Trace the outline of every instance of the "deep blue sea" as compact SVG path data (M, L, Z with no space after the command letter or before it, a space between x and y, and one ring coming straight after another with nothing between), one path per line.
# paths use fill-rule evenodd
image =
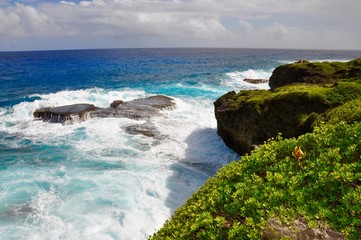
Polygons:
M303 59L314 61L345 61L361 57L361 51L272 50L260 49L111 49L103 50L38 51L28 52L0 52L0 239L146 239L159 228L186 199L223 165L240 157L226 147L216 133L216 122L214 117L213 102L228 91L234 90L268 88L268 84L255 85L244 82L243 78L269 78L275 66ZM149 120L164 137L159 139L125 133L124 127L146 121L123 118L92 118L82 122L65 125L34 120L32 113L37 109L79 103L90 103L100 107L107 107L114 100L129 100L150 96L156 94L162 94L172 97L176 104L176 108L162 111L160 115Z

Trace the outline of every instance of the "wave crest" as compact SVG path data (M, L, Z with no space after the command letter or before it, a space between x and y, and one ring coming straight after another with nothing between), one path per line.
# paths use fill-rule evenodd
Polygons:
M247 89L269 89L268 83L254 84L249 83L243 80L246 79L269 79L272 73L272 70L255 69L249 69L245 71L238 71L227 73L225 77L221 80L221 85L231 88L233 90L237 91Z

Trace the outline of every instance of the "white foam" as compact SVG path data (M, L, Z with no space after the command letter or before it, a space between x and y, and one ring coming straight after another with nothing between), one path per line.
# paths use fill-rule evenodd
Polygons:
M16 172L20 177L16 177L14 184L26 176L29 182L46 182L50 184L50 189L40 189L30 202L33 212L27 224L19 226L22 236L38 239L146 239L170 217L172 212L184 202L214 171L227 162L239 157L226 147L216 133L216 121L214 117L212 100L203 98L175 98L176 108L172 110L166 110L151 120L164 139L159 140L140 135L131 135L124 132L124 126L144 123L144 121L121 118L89 119L82 123L67 125L46 123L32 120L32 113L36 108L77 103L90 103L104 107L116 99L129 100L150 95L142 91L132 90L107 91L102 89L90 89L75 91L62 91L54 94L38 95L40 99L33 102L24 102L14 106L10 111L1 111L0 120L11 124L3 124L1 130L10 135L28 139L32 144L58 147L71 146L62 152L60 163L49 163L39 152L38 161L39 167L29 169L25 175L19 167Z
M268 79L271 75L273 70L268 70L268 71L260 69L256 70L252 69L249 69L245 71L238 71L227 73L223 80L222 78L221 84L230 88L233 90L238 91L244 89L269 89L269 87L268 83L254 84L249 83L243 80L246 79Z

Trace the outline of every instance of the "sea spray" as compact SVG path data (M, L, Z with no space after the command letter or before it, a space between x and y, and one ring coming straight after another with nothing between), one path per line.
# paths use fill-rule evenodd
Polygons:
M221 84L230 88L233 90L238 91L241 89L269 89L268 83L253 84L247 82L243 80L248 79L261 79L268 80L272 73L272 69L268 70L268 71L260 69L257 70L249 69L248 70L239 72L240 71L231 72L226 74L226 76L222 79Z
M40 96L38 101L21 103L14 106L11 114L2 116L5 121L12 122L12 126L3 128L3 134L10 136L20 136L28 141L24 143L17 141L17 148L10 148L15 152L29 145L31 151L24 153L23 160L15 165L10 165L7 172L2 177L13 177L12 185L18 188L24 184L25 178L28 183L24 193L12 193L13 198L19 198L14 206L11 199L2 199L5 207L0 213L5 217L5 213L26 205L26 211L19 211L16 220L23 228L24 237L30 237L36 230L38 238L69 238L74 235L83 238L92 237L106 238L110 236L122 236L122 239L144 239L151 232L160 227L173 211L178 207L212 174L223 164L238 158L236 154L226 148L216 133L211 100L202 98L175 98L176 109L162 111L159 116L151 120L164 139L159 140L139 135L130 135L124 132L124 126L142 123L146 121L123 118L91 118L84 122L68 125L44 123L30 118L32 111L41 106L56 106L59 101L64 103L90 101L95 104L105 106L102 102L109 96L109 91L89 89L78 91L63 91L49 95ZM111 95L123 99L148 95L143 92L127 90L116 92L112 91ZM17 236L15 227L6 229L6 236Z

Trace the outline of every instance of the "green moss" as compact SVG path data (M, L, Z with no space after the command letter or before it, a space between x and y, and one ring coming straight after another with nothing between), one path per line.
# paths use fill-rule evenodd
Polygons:
M317 85L307 84L288 85L272 90L250 90L242 91L226 99L227 105L227 109L237 110L245 107L250 108L254 108L258 113L261 118L265 119L269 123L275 120L278 124L282 123L284 127L287 127L286 121L290 122L289 129L294 129L303 124L305 120L311 121L310 114L321 114L354 99L361 97L361 84L357 81L343 81L326 87ZM289 130L280 131L288 137L297 136L297 135L288 134ZM308 132L313 130L304 128L300 133ZM273 117L277 117L276 121ZM309 125L313 125L310 121ZM316 120L316 118L311 119Z
M212 178L207 181L172 217L151 239L258 239L262 238L262 232L270 218L276 218L289 223L301 217L307 221L310 227L318 227L318 220L322 221L331 228L341 232L349 239L361 239L361 234L361 164L361 122L349 125L344 123L322 125L313 132L302 136L298 138L270 140L249 155L242 157L241 161L235 161L224 167ZM301 159L301 165L292 157L291 153L296 145L300 145L306 156Z
M282 65L278 67L274 70L269 83L272 89L282 86L298 83L303 83L321 85L325 85L332 84L341 80L349 78L361 78L361 59L356 59L348 62L305 62L301 62L290 64Z
M324 93L325 95L325 99L333 106L338 106L343 104L360 96L361 96L361 85L359 82L355 82L355 81L350 82L342 81L344 82L339 82L336 86L332 88L328 88L328 90Z
M357 98L357 99L350 101L343 105L335 108L324 114L317 121L317 125L323 124L322 123L322 122L326 122L330 124L335 124L340 122L343 121L348 123L359 122L361 121L361 98Z

